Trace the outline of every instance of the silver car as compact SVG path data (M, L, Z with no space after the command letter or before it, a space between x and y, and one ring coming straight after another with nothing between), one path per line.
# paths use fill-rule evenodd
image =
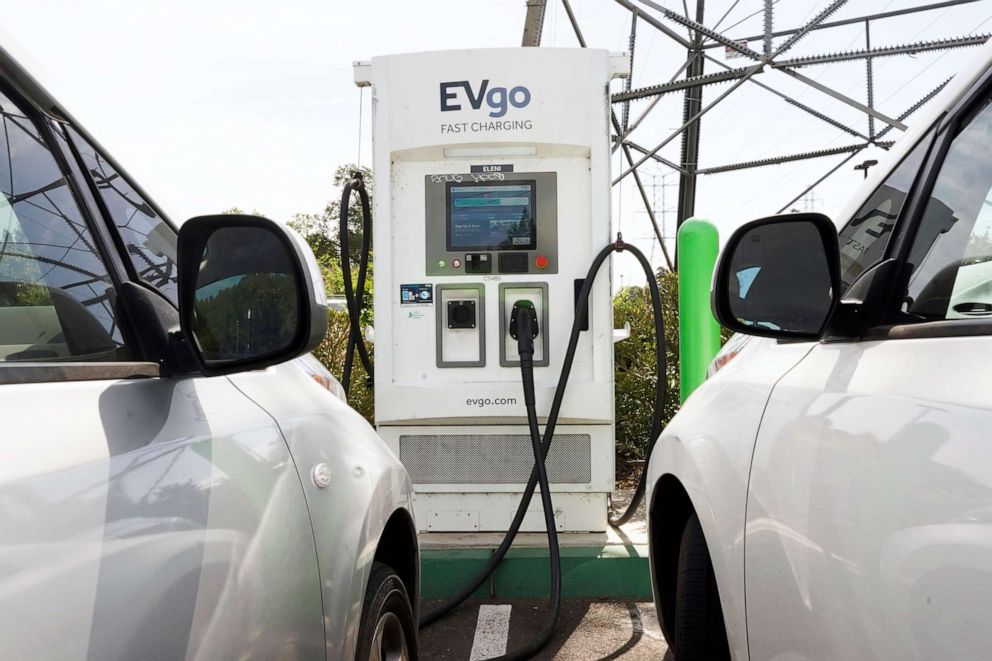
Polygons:
M419 564L410 482L404 469L365 420L343 401L330 374L307 353L323 339L327 317L323 285L310 248L284 226L254 216L209 216L191 219L178 231L135 183L30 75L0 49L0 544L0 659L415 659Z

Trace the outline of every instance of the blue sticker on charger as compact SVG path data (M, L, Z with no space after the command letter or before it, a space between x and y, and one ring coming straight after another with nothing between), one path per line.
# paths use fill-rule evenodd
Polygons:
M401 305L433 305L433 288L432 284L400 284L400 301Z

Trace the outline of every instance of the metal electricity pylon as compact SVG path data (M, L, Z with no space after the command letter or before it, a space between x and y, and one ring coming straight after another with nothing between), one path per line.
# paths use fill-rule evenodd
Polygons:
M818 14L799 26L783 30L774 30L775 0L762 0L763 32L738 39L718 30L720 25L740 2L736 0L712 28L705 25L705 0L696 0L694 12L690 17L690 4L685 0L679 13L650 0L613 0L631 15L630 45L631 57L645 31L639 25L653 29L685 49L687 57L668 80L634 88L630 77L621 91L612 94L612 103L621 110L613 115L613 149L622 151L627 166L614 178L614 185L632 175L657 236L664 247L652 204L640 178L639 168L649 162L663 165L679 173L678 224L694 214L697 176L834 156L845 158L782 207L784 211L868 147L887 149L892 145L890 130L906 130L905 120L939 92L949 81L945 81L893 118L876 108L874 64L878 59L981 45L990 37L986 33L878 46L871 42L871 25L886 19L973 3L980 0L949 0L829 21L848 0L830 0ZM853 137L850 144L741 162L701 167L699 161L701 118L747 83L775 95L794 108ZM761 75L774 69L862 113L867 119L867 134L812 104L806 104L760 80ZM859 24L864 26L864 48L849 51L789 57L791 48L812 32ZM633 141L632 136L664 95L681 92L684 98L681 125L650 148ZM809 67L849 61L865 62L866 98L858 100L802 73ZM523 45L539 46L546 0L529 0ZM712 48L720 48L745 60L744 66L733 67L709 55ZM587 46L569 0L561 1L580 46ZM675 163L659 155L662 149L676 139L681 139L680 160ZM731 84L706 104L702 93L709 85ZM630 116L630 102L639 99L652 100L635 119ZM716 66L716 71L705 72L706 63ZM666 250L665 256L670 268L674 266ZM760 52L749 45L760 44Z

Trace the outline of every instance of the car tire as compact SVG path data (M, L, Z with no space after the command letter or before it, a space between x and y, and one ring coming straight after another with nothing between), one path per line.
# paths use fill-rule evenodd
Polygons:
M356 661L417 661L417 630L408 594L402 581L393 569L386 564L374 562L365 593L359 632Z
M675 626L673 651L676 661L699 661L706 660L721 661L730 658L728 641L713 568L698 517L694 512L688 520L683 530L679 552L675 608Z

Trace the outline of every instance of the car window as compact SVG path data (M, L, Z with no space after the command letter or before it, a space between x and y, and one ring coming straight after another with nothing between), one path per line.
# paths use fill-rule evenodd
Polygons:
M99 151L77 132L70 127L70 135L82 158L84 165L100 195L121 238L127 259L131 262L138 277L161 292L174 304L178 304L176 256L177 236L172 227L161 218L152 207L106 159Z
M858 211L839 235L841 266L841 287L844 292L855 282L860 275L883 258L895 224L934 135L930 133L918 143Z
M901 306L908 319L925 321L982 317L992 319L992 107L986 102L954 137L940 170L909 253L908 264L911 271Z
M33 362L123 360L127 357L115 308L115 297L111 281L66 180L37 126L6 96L0 91L0 286L0 362L29 361Z

